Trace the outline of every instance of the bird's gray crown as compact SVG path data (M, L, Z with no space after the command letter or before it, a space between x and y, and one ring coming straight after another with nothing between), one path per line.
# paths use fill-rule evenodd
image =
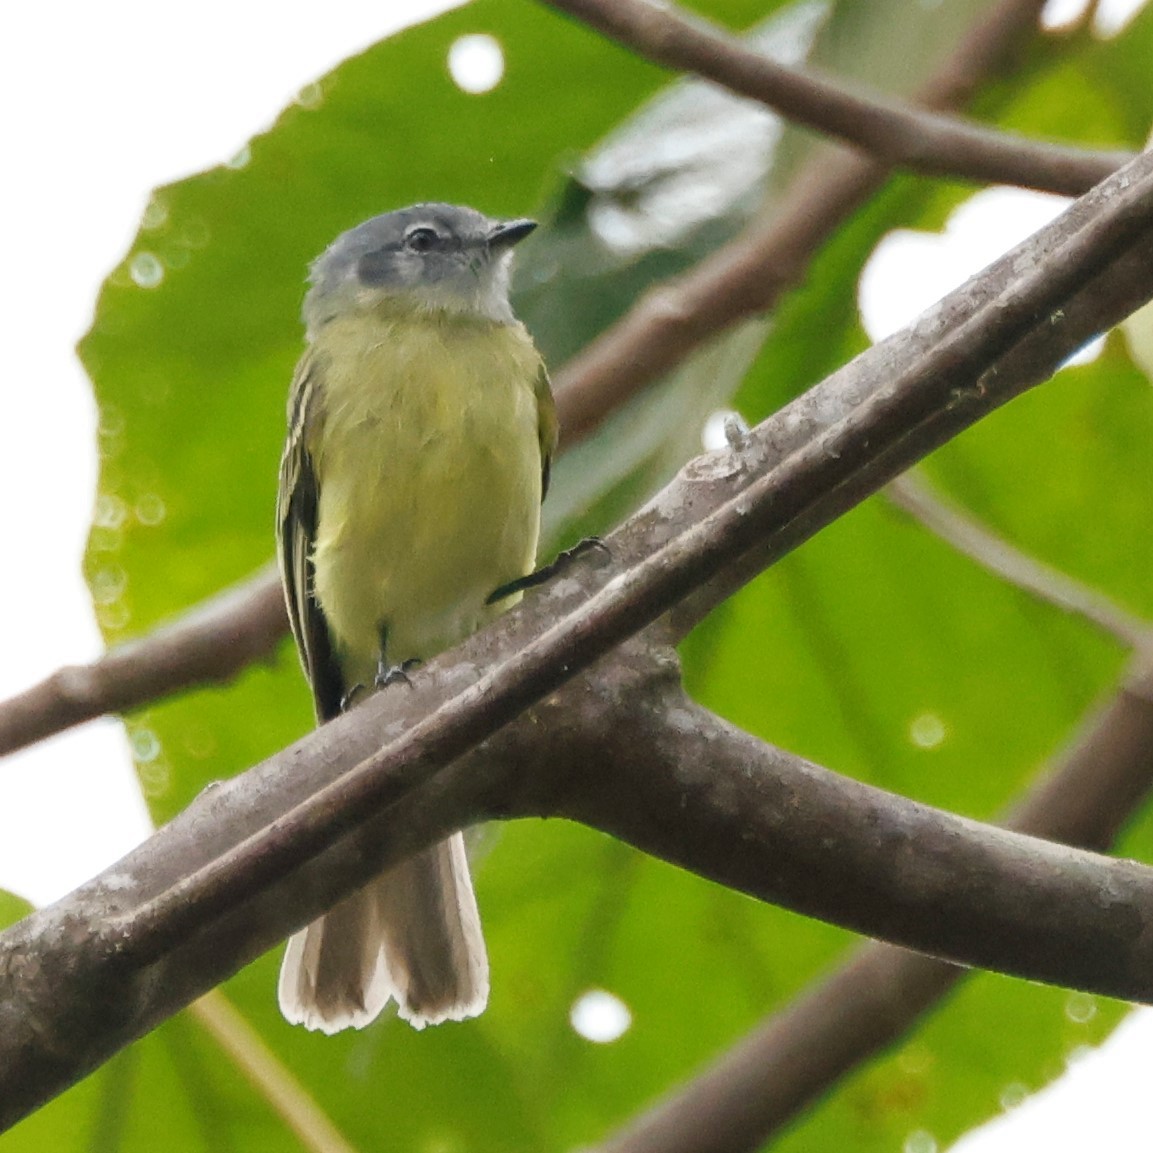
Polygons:
M311 266L311 287L304 302L304 318L311 334L337 315L373 307L384 298L398 299L424 310L471 314L500 323L514 320L508 300L508 273L512 246L536 226L531 220L497 221L471 208L440 203L425 203L379 215L340 235Z

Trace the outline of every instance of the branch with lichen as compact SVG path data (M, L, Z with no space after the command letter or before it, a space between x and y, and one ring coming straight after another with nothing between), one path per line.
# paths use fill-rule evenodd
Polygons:
M949 960L1138 1000L1153 1000L1153 871L978 824L853 782L742 734L684 697L669 642L758 567L773 562L942 442L1053 372L1069 351L1153 297L1153 155L1144 155L1074 205L1056 221L942 302L928 319L870 350L751 432L735 447L692 461L662 495L608 539L610 561L592 554L488 630L415 675L412 693L378 694L271 760L209 791L133 853L76 892L0 935L0 968L8 993L0 1002L0 1120L12 1122L394 862L455 829L480 820L532 815L576 819L730 887Z

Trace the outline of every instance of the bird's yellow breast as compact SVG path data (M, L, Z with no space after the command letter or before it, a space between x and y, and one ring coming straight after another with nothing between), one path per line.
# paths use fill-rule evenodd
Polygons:
M320 490L319 517L314 553L315 591L335 642L347 683L369 683L379 655L381 629L387 629L387 662L427 657L453 645L508 605L486 607L485 600L495 588L533 569L539 531L541 464L535 382L543 368L524 327L438 314L379 313L334 320L319 332L313 346L324 394L320 417L308 437Z

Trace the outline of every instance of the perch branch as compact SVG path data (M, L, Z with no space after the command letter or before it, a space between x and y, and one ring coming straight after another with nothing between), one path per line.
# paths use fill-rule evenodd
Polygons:
M747 435L741 446L692 461L661 497L609 539L611 563L587 557L486 631L416 675L412 693L379 694L248 773L214 787L133 853L69 897L0 934L0 973L10 993L0 1004L0 1123L12 1122L386 867L455 828L492 817L560 815L578 819L749 894L953 960L1135 999L1153 997L1153 871L978 825L837 777L739 733L683 698L659 628L608 651L738 557L777 558L949 435L1034 382L1020 375L1020 350L1038 335L1055 368L1068 341L1080 342L1153 296L1153 154L1139 158L941 305L913 330L886 341ZM539 702L525 722L494 731L532 701ZM490 732L492 745L440 767ZM290 825L303 835L293 855L281 832ZM596 670L572 683L572 676L600 657Z
M556 375L558 407L566 446L587 436L612 411L703 342L749 314L770 307L781 291L796 281L820 244L884 180L884 167L849 153L809 167L772 223L749 230L679 280L670 282L643 298L623 320ZM249 661L270 654L288 627L273 572L193 611L172 626L111 651L91 665L64 668L19 696L0 704L0 753L7 753L104 713L125 711L197 685L230 679ZM960 106L997 67L1008 47L1035 28L1043 0L1006 0L968 36L919 95L924 104L937 108Z

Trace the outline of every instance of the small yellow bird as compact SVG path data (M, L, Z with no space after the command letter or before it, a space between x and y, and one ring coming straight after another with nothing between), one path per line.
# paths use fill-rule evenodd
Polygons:
M378 216L341 235L314 263L303 310L308 346L295 372L288 405L289 432L281 468L277 515L279 557L291 624L321 723L341 712L357 691L385 685L407 662L429 658L453 646L516 602L517 591L490 602L493 594L532 572L557 425L546 369L525 328L514 318L508 298L511 248L535 228L533 220L495 221L470 208L429 202ZM488 1001L488 962L461 832L392 868L289 940L279 982L279 1004L287 1020L329 1033L372 1022L391 997L414 1027L478 1015Z

